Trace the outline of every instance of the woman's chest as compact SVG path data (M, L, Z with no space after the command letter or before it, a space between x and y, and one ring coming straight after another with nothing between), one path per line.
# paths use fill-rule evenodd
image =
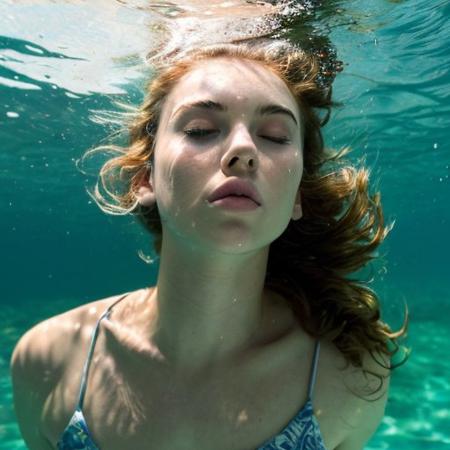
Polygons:
M86 423L94 441L101 450L111 450L129 448L137 449L203 450L254 450L284 430L286 426L302 409L306 403L310 376L311 354L304 361L265 371L236 369L227 375L185 382L175 381L169 377L138 374L132 376L130 370L123 371L114 360L105 357L93 362L86 386L83 408ZM322 364L323 371L319 369L313 395L313 408L327 450L334 450L344 437L344 430L342 423L346 402L345 392L331 373L327 364ZM50 441L56 442L60 437L72 414L79 384L75 381L77 377L72 376L64 381L54 393L52 400L54 415L50 413L48 417ZM321 351L324 358L327 351Z

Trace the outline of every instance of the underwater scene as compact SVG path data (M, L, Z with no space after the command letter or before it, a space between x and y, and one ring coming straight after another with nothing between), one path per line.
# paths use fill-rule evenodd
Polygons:
M151 60L154 55L168 54L183 46L262 36L286 37L313 52L326 54L335 73L333 96L339 105L323 130L327 148L352 148L348 159L370 167L371 190L380 192L385 221L394 225L371 268L372 288L380 298L382 318L396 331L403 325L405 303L411 317L404 345L411 350L408 361L393 371L385 416L365 450L442 450L450 448L450 239L450 3L446 0L346 0L264 2L260 1L200 1L170 2L102 0L21 1L3 0L0 4L0 141L1 271L4 289L0 312L0 450L26 450L14 414L9 366L13 347L24 332L42 320L87 302L156 284L158 259L148 234L132 216L105 215L85 191L93 187L102 161L94 160L81 169L78 162L85 151L107 141L114 129L115 113L119 119L117 102L136 105L142 101L144 85L151 75Z

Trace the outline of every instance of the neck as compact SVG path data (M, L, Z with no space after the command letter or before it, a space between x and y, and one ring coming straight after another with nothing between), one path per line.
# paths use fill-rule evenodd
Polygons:
M176 249L173 241L167 239L163 242L157 286L153 292L149 303L153 319L148 331L151 340L171 366L185 370L206 367L234 357L252 345L262 326L266 299L264 285L269 247L246 253L227 254L210 251L200 251L176 242Z

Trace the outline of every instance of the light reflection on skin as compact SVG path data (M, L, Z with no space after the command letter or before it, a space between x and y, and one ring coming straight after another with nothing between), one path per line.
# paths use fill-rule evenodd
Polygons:
M236 422L236 426L240 426L243 422L247 422L248 420L248 414L246 410L244 409L238 414Z

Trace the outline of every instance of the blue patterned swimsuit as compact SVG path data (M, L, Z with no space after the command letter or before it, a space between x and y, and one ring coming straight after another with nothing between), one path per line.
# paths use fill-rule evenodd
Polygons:
M312 403L312 391L315 383L320 346L320 341L317 341L315 348L308 389L308 399L305 404L280 433L263 443L257 450L326 450L316 417L314 415ZM88 355L84 367L82 376L78 402L74 413L68 425L65 429L57 445L57 450L101 450L98 446L94 443L85 420L82 410L87 378L95 344L98 336L100 322L105 317L109 317L113 307L129 294L125 294L106 309L98 321L93 333Z

